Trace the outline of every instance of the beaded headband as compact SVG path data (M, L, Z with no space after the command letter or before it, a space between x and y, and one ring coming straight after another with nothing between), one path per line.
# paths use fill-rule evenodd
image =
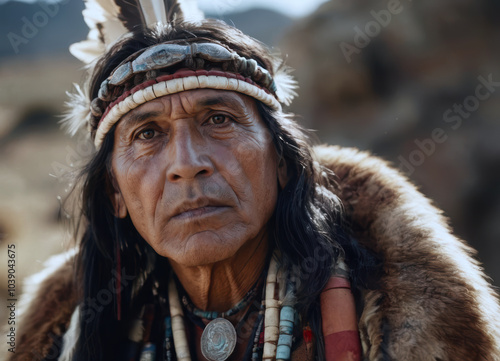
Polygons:
M141 51L140 55L135 54L127 59L118 66L107 79L102 82L98 95L91 103L91 114L96 118L100 118L94 142L98 149L108 132L126 113L151 100L167 95L189 90L206 88L235 91L252 97L262 102L275 110L281 110L281 105L276 94L277 88L271 75L253 59L246 59L218 44L210 43L193 43L188 45L170 44L160 44ZM204 70L208 66L226 70ZM182 66L170 74L171 68ZM139 84L130 89L129 83ZM203 68L198 70L188 69L187 65L191 68Z

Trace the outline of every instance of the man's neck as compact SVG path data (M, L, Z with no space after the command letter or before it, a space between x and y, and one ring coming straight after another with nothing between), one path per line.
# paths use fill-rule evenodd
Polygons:
M246 294L258 280L264 270L266 264L268 249L268 242L266 234L263 232L254 239L247 242L232 258L209 265L196 267L187 267L177 263L170 261L173 269L194 305L196 307L202 310L221 312L227 311L243 299Z

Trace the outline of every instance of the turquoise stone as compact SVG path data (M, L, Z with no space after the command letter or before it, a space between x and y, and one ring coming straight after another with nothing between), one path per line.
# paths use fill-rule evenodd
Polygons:
M283 306L281 310L280 317L280 322L283 321L289 321L293 323L294 322L295 314L293 307L287 306Z

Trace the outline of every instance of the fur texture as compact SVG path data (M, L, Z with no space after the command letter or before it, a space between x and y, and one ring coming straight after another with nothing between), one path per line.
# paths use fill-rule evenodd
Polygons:
M452 235L446 221L438 210L401 175L384 161L353 149L334 147L315 147L317 161L333 170L338 187L338 195L342 200L355 237L382 260L381 276L375 290L363 290L363 307L359 323L365 361L391 360L418 361L456 361L461 360L500 361L500 309L497 298L476 261L472 258L473 250ZM60 335L68 328L75 305L71 266L67 264L43 283L28 312L25 322L20 329L17 352L10 360L33 360L30 350L49 353L52 342L47 334L53 333Z
M64 254L51 257L45 264L47 269L27 279L24 286L25 290L21 298L22 303L18 313L18 328L15 353L11 354L9 360L24 361L42 360L46 357L59 354L61 346L61 338L68 328L71 316L76 306L76 292L73 281L73 267L74 251L70 251Z
M500 311L497 297L486 280L479 265L472 257L475 252L463 242L452 235L446 221L438 210L401 175L381 160L353 149L344 149L336 147L318 147L316 151L318 161L335 172L339 186L338 195L343 201L347 217L351 221L353 230L360 243L375 253L382 260L383 268L378 290L364 291L364 306L360 321L360 329L364 351L367 360L444 361L472 360L500 361Z

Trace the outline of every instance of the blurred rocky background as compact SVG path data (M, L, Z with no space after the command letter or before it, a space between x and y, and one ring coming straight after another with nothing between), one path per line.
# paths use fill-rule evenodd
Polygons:
M307 127L317 129L316 135L323 142L370 150L392 162L410 177L448 216L455 231L479 251L478 257L496 284L500 285L500 191L500 21L500 3L494 0L384 1L339 0L326 2L313 13L305 17L293 18L271 10L255 9L242 12L238 10L239 0L226 0L230 11L214 11L212 15L221 18L288 55L287 63L296 69L295 74L301 86L298 98L290 110L302 116L298 119ZM0 253L5 262L0 275L0 298L5 296L7 284L7 245L16 244L17 291L21 291L23 277L39 270L48 257L71 246L72 238L64 222L66 216L60 206L72 186L70 178L65 176L81 166L90 153L88 141L82 136L71 139L57 126L66 98L65 91L83 79L82 65L67 52L68 45L85 38L87 30L81 16L83 4L80 0L67 0L57 4L7 2L0 5L0 204Z
M289 62L296 70L295 74L301 86L298 99L292 110L303 115L304 125L318 130L317 134L322 141L369 150L389 160L409 176L447 215L455 232L477 249L488 274L500 286L500 137L500 2L494 0L386 1L339 0L326 2L313 14L294 23L280 43L283 52L289 55Z

